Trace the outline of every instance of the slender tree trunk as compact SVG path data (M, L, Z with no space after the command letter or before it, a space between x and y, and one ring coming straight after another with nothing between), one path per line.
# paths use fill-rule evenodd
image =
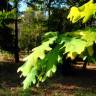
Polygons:
M51 12L50 8L51 2L51 0L48 0L48 7L47 5L48 9L48 18L49 19L50 19ZM49 26L50 24L49 20L48 19L48 30L49 31L50 30Z
M14 52L15 56L15 62L18 63L19 61L19 53L18 40L18 8L17 4L18 6L18 1L16 0L16 6L15 4L16 12L15 25L15 54Z

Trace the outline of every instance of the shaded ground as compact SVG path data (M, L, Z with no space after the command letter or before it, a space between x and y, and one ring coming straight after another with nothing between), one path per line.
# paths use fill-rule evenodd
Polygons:
M96 65L88 65L87 70L83 70L82 67L83 66L78 65L80 66L74 66L73 70L68 74L67 75L63 75L58 72L54 75L55 76L49 79L44 83L39 86L41 87L36 88L34 85L34 87L27 90L23 90L21 86L22 86L22 81L19 77L19 76L16 72L17 69L19 64L12 63L8 62L0 62L0 96L96 96Z

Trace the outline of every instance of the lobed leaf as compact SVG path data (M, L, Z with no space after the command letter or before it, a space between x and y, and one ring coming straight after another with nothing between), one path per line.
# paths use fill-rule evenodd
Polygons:
M80 39L74 38L72 38L70 42L66 42L64 45L65 49L65 53L69 53L68 54L67 56L73 59L75 59L73 58L77 55L75 54L81 54L84 50L86 46L86 41Z
M56 39L56 37L52 37L54 38L51 38L47 41L43 43L39 46L33 49L32 51L33 51L30 55L23 59L26 61L25 64L18 68L17 72L21 71L23 73L20 75L27 76L27 74L31 71L32 67L36 65L38 61L38 59L44 59L45 55L45 51L51 51L52 48L49 46L50 44L54 43L54 42Z
M85 23L95 14L96 10L96 3L93 3L93 0L90 0L90 1L79 7L74 7L74 6L71 8L68 16L67 19L71 19L69 20L73 22L71 23L74 23L81 19L83 19L82 22L83 23Z

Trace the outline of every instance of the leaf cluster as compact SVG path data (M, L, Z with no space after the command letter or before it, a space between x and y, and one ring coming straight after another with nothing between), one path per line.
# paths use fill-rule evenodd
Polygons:
M7 24L11 22L14 22L16 14L15 16L15 8L14 10L6 12L2 12L4 13L0 12L0 22L1 24L4 23L6 24L7 22Z
M23 82L23 88L25 89L32 85L30 84L34 84L38 85L40 81L41 82L44 82L47 78L52 76L56 71L57 70L57 66L58 64L62 64L63 58L64 57L66 53L66 58L71 58L72 60L76 58L76 56L78 56L84 60L87 58L90 61L95 61L95 58L93 58L94 54L93 44L96 43L96 28L86 28L83 30L79 30L69 33L69 32L61 34L58 34L54 32L49 32L45 34L45 38L41 45L37 47L32 50L33 51L29 56L24 59L25 60L25 64L18 68L18 72L21 71L21 76L24 76L25 78L25 80ZM68 16L72 22L73 23L77 22L79 19L83 18L83 23L87 22L88 20L93 14L96 10L96 4L93 3L93 0L90 0L89 2L78 8L73 6ZM90 9L87 9L88 8Z
M32 50L33 51L29 56L24 59L26 61L24 65L21 66L18 70L18 72L21 71L23 76L26 77L23 83L24 87L25 90L27 88L32 84L30 83L37 84L40 82L44 82L47 78L48 77L52 76L52 74L56 72L57 67L57 63L58 64L62 63L62 59L63 55L67 54L67 58L75 59L75 58L78 54L82 59L86 56L92 57L93 55L93 47L92 47L94 42L96 42L96 28L91 28L93 29L87 28L85 30L81 30L70 33L67 33L57 36L57 34L53 32L45 33L46 39L41 45L37 47ZM55 47L50 47L53 45ZM87 49L87 54L85 54L86 52ZM94 38L91 38L92 37Z
M86 23L92 16L93 15L95 14L96 10L96 3L93 3L93 0L90 0L90 1L79 7L76 7L74 5L71 9L69 14L67 18L71 20L69 21L73 21L71 22L74 23L81 19L83 19L82 22L82 23Z

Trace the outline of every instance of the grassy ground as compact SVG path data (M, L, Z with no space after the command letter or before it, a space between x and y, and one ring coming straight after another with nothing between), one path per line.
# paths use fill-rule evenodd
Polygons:
M83 68L78 67L74 67L74 70L68 74L63 75L62 76L59 72L54 75L55 76L49 79L44 83L42 84L37 88L34 86L31 88L27 90L23 90L22 87L22 82L21 84L22 80L18 77L20 76L16 73L17 68L18 68L17 64L8 62L0 62L0 96L96 96L96 66L90 65L89 65L87 70L85 71L81 69Z

